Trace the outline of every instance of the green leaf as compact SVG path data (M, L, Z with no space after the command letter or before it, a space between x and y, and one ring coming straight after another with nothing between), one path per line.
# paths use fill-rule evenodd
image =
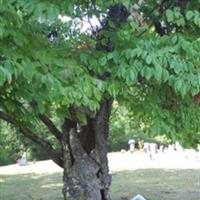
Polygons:
M187 20L191 20L192 19L194 15L193 11L188 11L186 14L186 16Z
M199 15L195 15L194 22L196 25L200 27L200 15L198 14Z
M129 83L130 83L136 80L136 72L133 68L129 70L128 71L128 75L127 79Z
M5 83L6 79L6 74L4 69L1 65L0 67L0 86L1 86Z
M99 61L101 66L105 66L107 62L107 59L105 55L104 57L102 57Z
M147 66L145 72L144 76L145 76L147 80L151 80L149 79L151 78L153 74L152 73L152 69L148 67Z
M178 39L177 35L174 35L172 38L172 40L173 44L177 43Z
M87 123L87 118L85 114L84 113L80 113L80 111L77 115L79 122L83 125Z
M188 91L187 90L187 85L186 84L182 84L181 90L180 90L182 98L183 97L187 94Z
M86 55L82 53L81 55L80 53L80 59L84 64L88 64L87 55Z
M173 22L174 18L174 14L172 10L168 9L166 12L166 14L168 22Z
M59 11L55 6L53 7L54 6L50 6L47 12L47 18L50 19L54 19L58 17Z
M169 72L167 70L163 70L163 81L165 82L169 80Z
M45 107L43 103L42 102L38 102L38 112L42 114L45 113Z
M158 64L155 66L154 75L157 81L160 81L162 76L162 67Z
M114 54L112 53L108 53L107 58L109 60L113 59L114 58Z
M147 64L151 64L152 62L152 56L150 55L149 54L146 58L146 62Z
M181 91L183 83L182 84L182 80L177 80L175 83L175 88L177 91Z
M22 63L23 67L23 74L26 79L30 81L31 81L33 77L36 72L35 65L29 61L25 62Z

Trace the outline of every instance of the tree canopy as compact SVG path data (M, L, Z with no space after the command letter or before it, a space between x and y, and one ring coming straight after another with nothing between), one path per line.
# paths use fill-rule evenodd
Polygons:
M125 106L144 124L146 129L154 134L166 134L171 137L175 137L194 145L199 142L200 136L199 128L200 76L200 40L199 36L200 26L200 1L172 0L134 0L112 0L108 1L98 0L61 0L37 0L33 1L25 0L0 0L0 118L11 124L20 131L22 135L34 142L44 149L56 163L64 168L64 199L84 199L109 200L108 192L110 181L108 174L106 142L108 135L108 128L111 105L114 100ZM43 133L47 131L51 134L50 138ZM45 130L37 129L42 125ZM51 140L56 139L57 145ZM92 191L87 188L93 187Z
M38 0L33 2L29 1L2 0L0 10L1 14L0 21L0 61L1 111L10 116L9 122L14 120L17 125L24 125L32 129L44 113L51 116L52 112L62 118L70 114L69 108L77 110L77 116L84 124L85 112L98 110L100 101L107 95L119 101L126 101L137 114L139 109L141 113L148 116L150 123L157 124L155 120L161 122L163 118L164 132L175 133L180 126L184 129L189 128L193 132L198 132L198 107L193 104L192 97L199 93L200 83L199 65L200 61L199 53L200 49L199 31L200 27L199 1L145 1L123 1L129 13L128 19L123 19L128 22L118 25L112 17L117 20L121 13L116 10L108 16L107 9L113 5L119 5L120 1L52 1ZM102 43L112 43L114 49L110 51L96 51L97 35L100 31L103 36ZM63 21L61 16L67 16L67 20ZM48 36L55 36L51 42ZM105 24L106 15L110 18ZM51 35L52 31L56 31L56 35ZM2 112L1 117L7 119ZM175 126L180 120L182 124ZM88 27L84 32L83 27ZM191 119L186 119L189 114ZM109 28L105 28L107 22Z

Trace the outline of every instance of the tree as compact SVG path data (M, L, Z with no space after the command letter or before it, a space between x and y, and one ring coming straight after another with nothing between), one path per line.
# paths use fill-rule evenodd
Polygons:
M22 0L0 0L0 7L0 94L0 118L11 124L20 131L23 136L29 139L45 150L56 163L64 169L63 181L64 185L63 189L64 199L73 200L106 200L110 199L109 194L110 178L108 174L107 151L106 143L109 131L109 120L113 99L130 104L130 100L143 104L148 100L151 106L161 108L166 111L173 114L184 101L194 104L193 97L198 94L200 86L200 76L199 69L200 57L199 53L200 47L199 32L200 26L199 1L188 2L184 0L170 1L163 0L157 1L134 1L124 0L123 4L116 0L106 2L102 0L80 1L59 0L55 1L39 0L34 1ZM57 141L57 146L37 130L37 125L41 123ZM52 116L57 118L57 123L53 120ZM64 15L66 20L60 20ZM156 97L159 103L155 103ZM176 129L171 123L172 129ZM170 118L170 114L165 116Z
M0 166L2 165L6 165L11 164L16 161L18 156L17 153L19 153L23 148L23 146L21 142L18 138L18 136L12 128L6 125L7 124L3 122L3 124L1 121L0 128L0 153L1 157L0 158Z

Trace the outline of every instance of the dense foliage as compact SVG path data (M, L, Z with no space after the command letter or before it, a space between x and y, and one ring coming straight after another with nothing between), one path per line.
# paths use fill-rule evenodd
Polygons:
M91 22L89 18L83 19L83 13L88 13L89 17L96 16L95 20L104 18L98 13L106 13L106 9L115 2L96 1L96 8L90 3L79 1L74 2L68 1L42 1L32 2L28 1L2 0L1 5L0 49L1 59L0 73L1 97L1 109L14 117L18 125L26 123L28 127L34 127L38 113L44 113L51 115L52 110L60 116L70 115L68 109L72 104L77 107L86 106L93 110L98 109L99 103L105 93L119 99L131 100L132 107L138 107L135 103L142 103L145 113L151 114L150 120L161 126L160 119L164 119L163 125L167 132L175 133L177 128L183 128L183 130L191 130L190 136L194 131L198 133L198 127L196 123L198 112L193 112L188 107L192 104L191 97L198 94L200 85L199 64L200 60L199 55L200 46L199 33L200 22L199 7L199 1L194 1L187 3L183 1L147 1L134 7L131 1L123 1L130 11L128 22L119 27L113 27L114 31L104 31L107 37L112 41L114 48L113 52L99 51L94 52L95 40L90 34L92 26L86 32L81 31L82 20L90 21L83 25L88 27ZM57 30L58 38L55 42L50 42L47 36L51 30ZM58 14L69 16L69 20L63 22L57 18ZM30 102L36 102L34 109L30 107ZM137 11L144 13L142 17L137 16ZM84 116L79 112L79 117L84 121ZM100 78L107 73L109 78ZM197 106L192 105L194 111L198 110ZM191 111L190 120L186 115ZM181 125L175 126L176 122L181 122ZM155 114L148 111L154 109ZM177 110L179 114L173 117ZM93 26L95 30L96 21ZM188 121L193 121L193 125Z
M179 0L126 0L122 1L116 0L105 1L101 0L93 0L89 1L77 0L73 1L67 0L37 0L33 1L25 0L0 0L0 118L14 126L25 137L37 144L47 152L57 164L65 168L65 182L64 199L70 194L72 200L76 199L76 195L83 199L88 199L84 195L94 195L92 199L109 199L108 193L110 182L108 175L106 155L106 144L110 111L113 100L126 107L144 126L146 131L155 135L165 134L169 137L178 139L184 143L195 146L200 140L199 112L200 94L200 40L199 36L200 26L200 0L193 1ZM93 194L84 188L75 195L74 188L80 188L84 185L91 186L92 182L95 190ZM91 166L90 173L91 177L86 176L87 170L79 170L83 161ZM93 168L91 154L95 150L97 154L96 161L99 165ZM44 126L49 133L49 138L45 133L39 126ZM80 183L77 187L76 176L80 179ZM81 177L73 172L80 171ZM92 180L81 179L85 176ZM85 152L88 157L81 156ZM98 167L100 175L96 173ZM98 186L100 180L102 186ZM72 180L72 184L67 180Z
M138 149L143 147L144 142L155 143L159 145L163 145L167 146L170 144L174 143L178 138L175 140L165 133L161 131L157 131L156 135L154 130L151 132L149 128L147 123L145 124L143 120L142 122L143 117L139 117L135 116L133 112L129 111L125 106L120 106L116 101L113 106L113 108L110 121L110 132L108 142L109 151L119 151L123 149L128 150L129 150L129 146L128 144L129 140L134 139L135 141L135 147Z
M12 129L4 123L1 123L0 132L0 166L2 165L14 163L16 161L17 157L17 153L21 151L19 150L23 147L20 145L22 145L16 135L13 129Z

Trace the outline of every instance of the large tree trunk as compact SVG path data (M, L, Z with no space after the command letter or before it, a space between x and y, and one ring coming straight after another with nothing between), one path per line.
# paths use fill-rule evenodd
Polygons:
M111 100L105 100L101 105L99 110L94 117L89 117L88 115L87 125L83 126L80 130L77 130L76 123L67 124L64 128L63 147L64 169L63 181L64 181L63 195L65 200L110 200L109 192L109 188L111 180L109 174L107 155L107 145L106 143L108 135L109 118L112 102Z

